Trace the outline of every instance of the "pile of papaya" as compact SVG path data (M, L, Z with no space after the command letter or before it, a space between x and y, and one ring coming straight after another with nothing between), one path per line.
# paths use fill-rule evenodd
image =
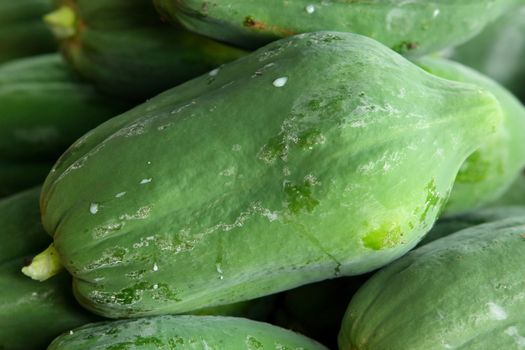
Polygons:
M200 349L205 350L352 350L525 349L525 44L525 2L521 0L377 0L357 1L335 0L0 0L0 350Z

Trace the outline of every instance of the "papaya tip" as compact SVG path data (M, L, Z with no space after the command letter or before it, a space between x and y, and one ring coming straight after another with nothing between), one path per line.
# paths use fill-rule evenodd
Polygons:
M76 15L74 11L71 7L64 5L56 10L45 15L43 19L46 24L58 39L66 39L71 37L76 34Z

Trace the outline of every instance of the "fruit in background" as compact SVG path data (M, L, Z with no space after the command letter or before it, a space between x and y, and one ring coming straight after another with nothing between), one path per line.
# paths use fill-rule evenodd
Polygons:
M59 41L62 52L72 66L84 77L93 83L103 92L114 95L137 100L141 102L161 92L206 72L222 64L236 59L244 55L245 51L225 45L169 25L161 21L150 0L113 0L109 1L77 0L59 0L57 4L57 9L45 17L46 22Z
M458 61L475 69L494 79L506 87L525 103L525 6L521 6L515 10L510 12L485 28L480 34L471 40L464 44L449 50L445 55L454 60Z
M87 325L60 336L51 343L47 350L106 349L144 348L153 349L175 348L194 349L296 349L313 350L327 350L324 346L299 334L268 324L242 318L201 316L158 316L149 318L98 323Z
M44 230L40 222L39 203L40 188L37 187L0 200L0 238L2 242L0 246L0 348L4 350L21 350L44 349L50 341L61 333L89 322L100 319L81 308L76 302L70 290L71 282L71 277L64 272L43 283L31 280L19 272L26 258L48 245L51 239Z
M52 9L52 0L0 0L0 63L22 57L56 51L57 45L52 35L42 21L42 16Z
M523 257L525 253L525 217L508 219L472 227L422 246L372 276L357 293L350 303L345 315L339 337L340 350L354 349L381 350L406 350L407 346L412 350L449 349L475 350L480 349L517 349L522 347L525 328L523 291L525 287Z
M188 29L207 36L244 47L256 48L277 39L301 33L327 30L356 33L370 37L403 54L422 55L464 42L482 30L485 26L521 0L464 0L460 2L453 0L430 1L426 0L379 0L357 1L339 0L331 1L291 0L245 0L241 1L221 0L208 1L202 0L154 0L157 9L165 18L182 23Z
M254 298L328 278L364 273L380 267L409 251L431 227L446 199L462 162L501 124L501 108L491 93L475 86L436 78L376 41L351 33L321 32L289 37L164 93L92 130L77 142L59 159L46 181L41 202L44 227L54 238L54 246L67 270L74 276L74 290L79 301L87 308L110 318L186 312L199 308Z

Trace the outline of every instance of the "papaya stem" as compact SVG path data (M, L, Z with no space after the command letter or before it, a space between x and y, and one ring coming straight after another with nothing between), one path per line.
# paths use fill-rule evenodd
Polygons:
M59 273L63 268L58 253L55 248L53 243L51 243L48 248L33 258L30 264L22 268L22 273L31 278L40 281L44 281Z
M43 17L44 21L53 33L58 39L66 39L71 37L76 34L76 15L74 11L71 7L65 5L48 14Z

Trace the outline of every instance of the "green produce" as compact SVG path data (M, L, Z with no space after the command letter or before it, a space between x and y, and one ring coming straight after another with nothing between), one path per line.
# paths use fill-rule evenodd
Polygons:
M30 280L20 273L20 268L24 263L25 258L46 246L51 240L42 227L40 221L38 201L40 188L34 188L13 196L0 200L0 238L2 242L0 246L0 350L21 350L42 349L46 347L52 339L63 332L96 319L94 315L89 315L79 307L70 291L71 277L66 273L62 273L43 283Z
M449 235L463 229L481 224L513 217L525 217L525 206L504 206L500 207L492 207L480 209L459 215L446 217L439 220L419 244L420 245L424 245L435 240Z
M96 92L92 86L81 80L67 66L59 54L48 54L9 62L0 66L0 160L21 162L26 161L53 161L75 140L87 131L108 119L124 111L130 104L103 96Z
M0 199L0 236L2 239L2 244L0 244L0 263L8 261L31 254L48 246L51 240L49 236L45 232L40 221L39 201L40 191L40 187L36 187L16 194L9 197Z
M481 88L434 77L374 40L350 33L320 32L283 39L210 73L168 91L90 131L60 158L44 184L41 206L44 227L55 239L47 254L57 251L63 265L74 277L74 293L86 308L110 318L186 312L199 308L245 300L336 276L359 274L375 269L405 254L429 230L446 199L462 162L500 126L502 110L493 95ZM41 267L36 264L25 271L36 278Z
M525 175L523 172L514 182L504 194L496 200L488 204L489 207L500 206L525 206Z
M374 275L355 295L346 312L339 336L340 350L408 350L458 349L465 350L494 349L522 349L525 332L525 300L523 293L525 286L523 257L525 253L525 216L485 224L469 228L416 249Z
M525 100L525 5L519 8L510 12L494 23L486 27L478 36L464 44L453 49L447 54L450 58L468 65L498 81L505 86L523 101Z
M200 316L159 316L157 317L90 324L64 334L54 340L47 350L108 349L200 349L204 350L213 349L242 350L247 349L271 349L322 350L327 349L320 344L303 336L272 325L241 318Z
M57 47L52 35L42 21L42 16L52 9L52 0L0 0L0 63L21 57L55 51Z
M525 107L510 93L496 82L461 64L443 59L426 57L418 59L416 63L427 71L437 76L452 80L476 84L492 92L501 104L503 111L503 122L499 131L486 140L485 144L469 157L462 166L458 174L445 210L447 214L467 211L486 204L496 199L504 193L518 176L525 165Z
M45 19L59 41L63 54L76 70L106 93L142 101L156 94L208 71L226 62L232 61L245 54L244 51L172 27L161 21L150 0L131 1L127 0L94 1L90 0L59 0L57 10L47 15Z
M17 258L7 262L0 263L0 349L7 350L29 350L33 349L38 350L43 349L59 334L97 319L94 315L89 314L78 305L70 290L71 278L67 273L62 273L43 283L31 280L20 273L20 268L24 262L24 258ZM45 236L44 232L40 233Z
M3 197L37 185L43 181L52 167L52 163L48 162L8 162L0 161L0 197Z
M430 1L426 0L377 0L359 1L337 0L329 1L313 0L245 0L241 1L223 0L154 0L159 12L166 18L179 21L187 28L198 33L245 47L255 48L277 39L300 33L328 30L357 33L373 38L401 53L415 55L421 55L464 42L479 32L489 23L521 0L464 0L460 2L453 0Z

